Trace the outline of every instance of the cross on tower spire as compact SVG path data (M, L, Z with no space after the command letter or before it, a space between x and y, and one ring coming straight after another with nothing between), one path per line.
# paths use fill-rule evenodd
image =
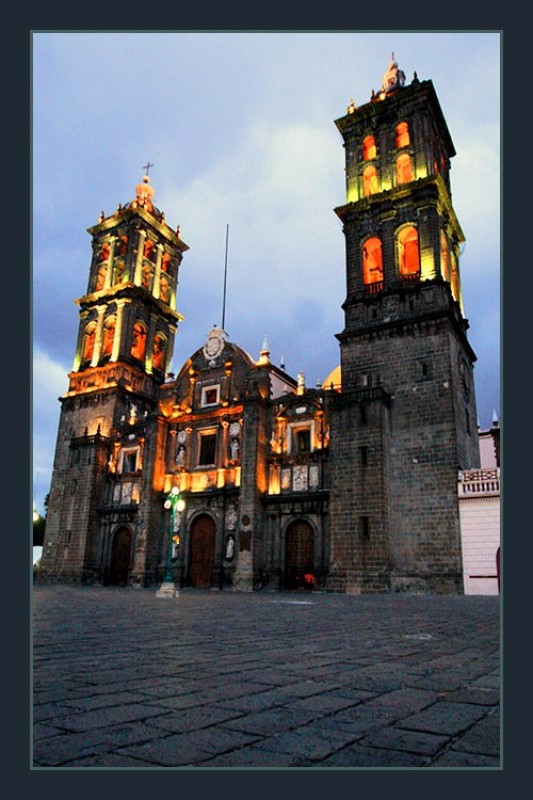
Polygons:
M147 170L145 174L148 175L150 167L154 166L154 164L148 161L146 165L143 166L143 169Z

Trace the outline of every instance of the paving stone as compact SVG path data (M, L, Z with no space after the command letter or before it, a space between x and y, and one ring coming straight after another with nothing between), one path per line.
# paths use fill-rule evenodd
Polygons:
M403 719L398 723L398 727L415 730L452 735L456 735L465 731L475 722L483 717L487 712L486 708L469 704L452 703L445 701L439 701L416 714Z
M499 704L500 700L500 690L474 686L467 686L456 690L448 694L446 699L451 702L468 703L476 705L491 706Z
M297 711L293 712L285 707L246 715L226 722L226 727L244 732L267 736L274 733L297 727L306 722L316 718L319 714L307 711Z
M32 737L34 742L47 738L50 738L56 736L61 735L65 732L51 724L43 723L34 723L32 730Z
M111 726L126 722L145 719L151 717L160 716L163 712L158 708L144 704L133 704L101 709L60 716L55 718L55 723L64 730L74 732L79 732Z
M360 740L360 745L364 746L402 751L424 755L434 755L446 745L451 740L451 736L445 736L417 731L415 732L402 730L394 727L389 727L380 730Z
M495 713L490 713L478 722L469 730L465 734L461 739L454 744L454 749L464 751L497 757L500 757L500 715Z
M188 741L187 735L172 735L163 737L138 745L133 745L121 748L120 754L137 758L152 764L166 767L191 766L196 760L208 758L209 752L195 742Z
M345 698L332 695L328 693L323 695L309 697L309 698L297 700L290 704L290 709L296 712L300 710L305 711L315 712L319 715L327 714L351 707L357 705L357 700L353 698Z
M304 733L310 736L315 736L320 739L324 739L335 744L335 748L339 749L362 738L365 734L361 732L357 732L352 724L338 721L335 717L325 717L294 729L294 733Z
M449 767L453 768L464 767L468 768L477 767L481 769L494 768L501 768L500 758L478 754L461 752L451 749L438 756L429 766L433 768L445 768Z
M436 692L420 690L415 688L400 688L380 695L372 699L365 703L366 708L382 708L396 709L405 714L413 711L422 709L432 704L437 698Z
M34 705L33 712L33 721L34 723L61 719L59 718L67 717L72 714L72 707L65 702L55 702L51 703L47 703Z
M125 705L130 705L145 702L146 698L143 694L124 691L125 692L117 692L102 694L98 694L87 697L72 699L67 702L72 714L72 709L75 708L84 711L95 710L95 709Z
M236 712L214 706L200 706L202 707L184 709L178 712L172 711L146 720L146 724L155 728L161 731L177 733L202 729L221 723L229 723L239 719L240 715Z
M362 747L357 744L345 748L335 753L315 765L319 767L372 767L376 768L389 767L417 767L424 766L428 763L428 759L420 755L400 751L368 748Z
M256 768L297 767L303 767L310 766L312 762L296 754L292 754L276 752L255 745L212 758L197 762L196 766L201 768L248 767Z
M500 679L499 675L493 674L488 674L478 678L470 683L474 687L478 687L490 689L500 689Z
M253 744L262 740L262 737L247 734L219 726L215 727L182 734L181 738L182 742L186 742L188 747L196 747L200 750L212 754L221 754Z
M333 738L329 739L315 734L304 728L301 728L293 731L276 734L265 739L261 742L261 747L267 750L271 750L277 753L288 753L298 755L311 760L321 760L335 752L341 749L344 745L341 740Z
M63 733L58 736L44 738L34 743L33 752L34 764L44 766L58 766L77 758L110 752L124 744L143 742L160 737L159 733L141 723L133 723L80 733Z
M153 764L128 756L117 753L104 753L98 756L90 756L86 758L78 759L74 759L62 765L65 768L81 768L83 769L91 767L104 768L120 768L143 769L156 769Z

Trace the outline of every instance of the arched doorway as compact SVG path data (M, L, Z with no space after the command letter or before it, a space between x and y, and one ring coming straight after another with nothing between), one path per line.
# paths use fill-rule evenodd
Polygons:
M313 590L315 581L314 570L314 537L313 530L310 524L304 520L295 520L288 526L286 534L285 557L285 588L292 590Z
M191 530L189 583L193 587L210 587L212 578L214 560L215 544L215 524L212 518L207 515L201 515L194 520Z
M113 539L112 552L109 574L109 579L108 583L112 585L125 586L128 578L130 564L131 544L131 533L127 527L120 527L116 532Z

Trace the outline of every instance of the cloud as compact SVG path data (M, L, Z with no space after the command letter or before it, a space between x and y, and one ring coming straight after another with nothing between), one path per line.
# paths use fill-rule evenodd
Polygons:
M344 240L340 223L332 209L344 201L342 162L343 153L334 131L326 132L318 126L270 121L254 125L237 147L212 169L200 173L181 191L168 192L161 204L165 206L167 219L181 219L183 239L192 247L185 255L181 270L178 306L185 316L177 342L173 369L177 370L190 353L184 349L190 344L191 351L201 345L210 326L220 321L225 253L225 220L229 226L227 297L227 329L233 341L253 353L259 348L265 332L274 343L282 331L288 337L279 347L302 366L316 358L325 336L329 338L324 365L317 364L312 370L326 374L337 362L337 345L333 337L339 326L339 310L344 297Z
M53 360L47 353L40 349L35 349L33 359L33 469L34 499L38 509L42 511L43 507L43 500L49 489L60 413L60 405L58 398L68 389L68 379L64 366Z

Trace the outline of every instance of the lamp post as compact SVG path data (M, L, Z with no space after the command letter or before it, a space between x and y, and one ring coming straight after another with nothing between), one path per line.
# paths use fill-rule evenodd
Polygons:
M179 593L174 583L172 572L172 553L173 539L176 527L176 512L181 513L185 507L185 503L180 494L178 487L174 486L166 497L164 504L164 508L171 511L171 522L168 540L166 563L166 572L162 583L156 594L157 597L176 597Z

